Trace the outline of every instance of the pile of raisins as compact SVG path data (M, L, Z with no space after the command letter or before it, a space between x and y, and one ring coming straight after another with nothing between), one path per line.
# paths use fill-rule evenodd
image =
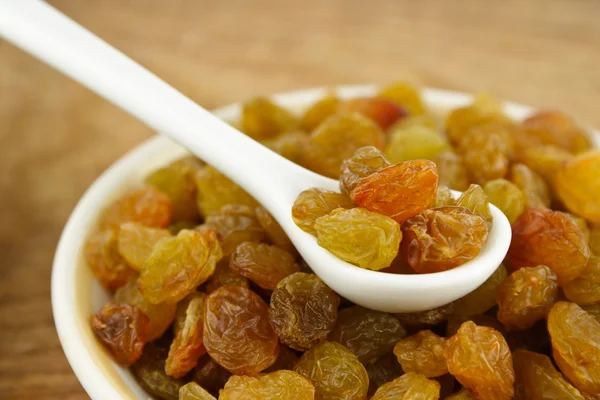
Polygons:
M443 125L424 105L417 90L403 82L383 89L377 96L343 100L330 93L299 117L262 97L246 103L236 127L283 156L318 173L340 180L340 193L314 188L300 193L291 211L294 221L334 255L361 268L396 274L433 273L454 268L477 256L492 224L489 202L501 209L512 224L512 242L505 261L481 287L451 304L421 313L391 314L363 308L339 296L310 271L278 223L256 200L217 170L194 157L185 157L151 173L140 187L113 201L103 212L84 249L86 261L101 284L115 295L90 321L93 332L118 364L129 368L143 387L155 398L188 400L225 399L324 399L485 400L600 399L600 152L593 149L588 135L570 118L561 112L540 112L521 122L511 121L494 98L478 95L471 105L450 111ZM457 200L450 189L464 192Z

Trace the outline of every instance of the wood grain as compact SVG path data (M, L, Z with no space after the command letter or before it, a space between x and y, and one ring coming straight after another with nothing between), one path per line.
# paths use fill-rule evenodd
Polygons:
M299 3L285 0L170 0L52 0L58 8L153 71L199 103L209 108L261 94L307 87L345 83L386 82L404 78L419 84L469 91L488 91L504 98L545 107L565 109L584 122L600 126L598 103L600 96L600 2L589 0L417 1L305 0ZM53 325L50 301L50 273L54 249L65 221L81 194L109 164L153 133L149 129L88 91L4 42L0 42L0 301L0 399L81 399L87 397L63 356Z

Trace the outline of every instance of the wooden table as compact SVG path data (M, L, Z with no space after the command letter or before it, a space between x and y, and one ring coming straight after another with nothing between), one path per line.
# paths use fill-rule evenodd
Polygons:
M322 85L346 83L387 82L403 78L419 84L469 91L488 91L504 98L567 111L583 121L600 127L600 2L591 0L487 1L479 0L397 1L323 0L286 1L208 0L53 0L52 4L144 65L202 105L212 107L244 99L254 95ZM0 42L0 307L0 399L79 399L87 397L65 360L54 330L50 301L50 273L54 249L64 223L82 193L104 169L124 153L153 134L148 128L83 88L4 42Z

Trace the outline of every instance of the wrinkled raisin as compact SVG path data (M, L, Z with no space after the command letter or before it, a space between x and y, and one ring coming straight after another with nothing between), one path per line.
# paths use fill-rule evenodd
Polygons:
M214 396L218 396L219 392L224 386L231 375L231 373L222 367L215 361L211 358L209 354L205 354L199 359L197 364L192 373L192 379Z
M244 103L242 110L241 128L244 133L255 139L269 138L293 129L298 126L298 122L294 116L287 110L268 99L263 97L256 97Z
M334 93L330 93L309 107L301 118L301 125L306 131L311 132L319 126L324 121L331 116L336 113L340 101Z
M571 211L583 217L588 220L596 223L600 223L600 206L598 202L600 195L600 150L593 150L579 155L564 164L558 171L555 181L555 186L557 194L567 207Z
M394 354L391 352L379 358L376 362L365 365L370 381L369 394L374 394L375 390L384 384L391 381L404 374L403 370Z
M462 158L457 154L450 151L438 153L434 161L438 169L439 179L439 185L444 185L454 190L463 191L467 189L469 185L469 179L467 171Z
M592 254L586 266L578 277L562 286L563 291L567 299L581 305L586 305L600 302L600 258Z
M246 205L253 208L259 205L257 201L240 187L219 171L213 167L207 165L200 169L196 174L195 179L197 190L197 205L200 212L204 217L218 211L223 207L230 204Z
M411 115L420 115L425 113L425 107L422 101L418 89L406 82L397 82L385 87L378 93L378 97L385 98L393 101L397 104L407 109Z
M259 242L263 240L265 236L265 231L259 223L253 208L243 205L226 205L218 211L213 213L207 217L204 224L200 229L208 228L216 230L219 236L222 246L224 256L229 256L237 247L240 244L247 241L254 242Z
M410 160L421 159L434 160L437 155L442 152L449 151L451 147L447 140L433 129L425 126L413 125L396 125L389 130L389 140L386 146L385 153L388 160L392 163L397 163Z
M273 151L293 162L302 165L304 161L305 154L309 139L308 135L304 132L300 131L291 131L270 139L263 140L261 143Z
M525 209L525 197L521 189L513 183L504 179L496 179L485 183L483 189L488 198L489 202L499 208L505 215L511 224L512 224Z
M545 179L546 183L553 184L557 174L563 163L565 163L573 158L573 155L569 152L559 147L551 145L543 145L541 146L529 147L523 150L520 161L540 176Z
M182 386L179 390L179 400L216 400L216 398L203 388L195 382L190 382Z
M157 242L163 238L171 236L169 230L165 229L159 229L147 227L138 223L130 223L121 224L118 235L118 250L120 254L125 260L129 266L138 271L140 271L144 263L149 256Z
M551 197L550 190L546 182L540 176L523 164L514 164L511 168L511 172L510 179L523 193L525 197L525 206L528 207L539 207L537 208L549 207L551 203Z
M127 193L111 203L108 207L104 209L100 217L99 225L101 229L117 229L120 224L128 222L137 222L146 226L160 228L166 228L171 221L173 208L171 200L166 194L151 186L145 186L137 190Z
M422 375L415 373L409 372L381 386L375 393L371 400L387 400L391 399L406 400L435 400L439 399L440 393L440 385L437 381L429 379Z
M382 169L391 165L382 152L378 148L371 146L367 146L357 149L351 157L344 160L341 166L340 181L340 188L342 193L349 195L358 184L362 178L366 177Z
M229 260L222 260L217 263L215 270L213 274L207 281L205 285L205 289L207 293L211 293L222 286L227 285L235 285L244 287L249 289L249 283L248 279L231 270L229 267Z
M399 341L395 346L393 351L402 367L406 373L413 372L421 374L428 378L438 377L448 373L446 362L444 355L444 345L445 339L428 330L423 330L414 335L410 336Z
M257 220L263 228L269 242L282 248L292 255L296 255L297 251L288 236L276 220L270 215L266 209L261 206L256 208L255 212Z
M393 101L385 98L377 97L363 97L361 98L355 98L339 103L337 110L338 113L348 113L357 112L375 122L381 129L386 130L397 121L400 120L408 115L406 110Z
M454 310L454 303L449 303L449 304L441 306L437 308L421 312L411 313L398 313L394 315L406 328L421 329L434 326L447 320L449 316L453 314Z
M84 252L85 259L87 264L91 269L94 275L105 288L110 289L116 289L124 285L131 277L135 276L136 272L127 263L118 251L118 242L117 233L113 230L104 230L92 234L85 243Z
M292 209L292 217L297 226L309 233L316 235L314 225L317 218L324 216L328 214L335 209L340 208L348 209L354 207L353 203L346 195L317 188L311 188L300 193L294 202Z
M537 143L542 144L558 146L570 152L577 153L587 150L591 147L591 143L586 133L575 122L570 116L558 111L541 111L527 118L522 124L526 135L535 139Z
M487 196L480 185L472 184L467 190L463 192L456 202L456 206L465 207L475 214L480 216L490 223L492 220L492 216L489 207L489 201Z
M500 286L507 276L507 271L504 265L500 265L488 279L480 286L475 290L454 302L454 311L457 316L468 317L484 313L496 305L497 293Z
M270 373L258 375L253 377L249 376L232 376L227 382L224 388L220 393L219 400L273 400L286 399L311 400L315 398L315 388L310 380L294 371L281 370Z
M168 353L168 349L158 346L153 343L144 346L144 350L139 360L132 366L132 370L135 376L145 390L152 395L158 398L168 400L178 400L179 396L179 390L184 383L182 380L173 378L169 376L165 373L165 361Z

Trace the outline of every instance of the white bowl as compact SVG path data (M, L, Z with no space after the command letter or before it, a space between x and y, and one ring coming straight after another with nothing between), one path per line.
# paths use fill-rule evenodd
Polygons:
M71 215L62 233L54 259L52 278L52 304L55 323L62 347L73 370L89 396L94 400L145 399L151 398L137 383L128 369L119 367L112 359L96 339L89 325L90 316L104 305L110 298L109 293L100 286L84 262L82 251L85 238L94 225L100 210L109 202L141 182L149 172L185 154L185 149L162 136L156 136L139 145L105 171L86 192ZM424 101L435 112L442 114L451 109L469 104L472 100L472 96L466 94L425 88L423 92ZM290 109L300 111L327 93L328 87L280 94L271 97L278 103ZM341 98L372 95L376 92L376 86L340 86L335 90ZM533 112L533 108L513 103L505 103L505 112L515 120L521 120ZM215 114L225 120L234 120L240 115L240 104L236 104L215 110ZM598 145L600 136L596 134L594 139Z

